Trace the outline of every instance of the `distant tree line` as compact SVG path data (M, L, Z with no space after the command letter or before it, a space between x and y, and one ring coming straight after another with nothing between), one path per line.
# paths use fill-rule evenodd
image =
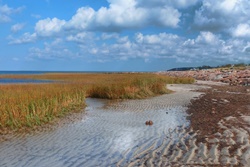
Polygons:
M250 66L250 62L249 64L241 63L237 63L239 64L229 64L218 66L218 68L224 68L237 67L241 67Z

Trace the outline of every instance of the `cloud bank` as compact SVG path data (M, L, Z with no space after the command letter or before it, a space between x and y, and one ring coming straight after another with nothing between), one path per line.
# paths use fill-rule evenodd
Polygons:
M84 6L79 8L69 20L62 19L55 17L38 20L34 26L34 31L25 33L17 38L9 37L10 44L20 44L40 41L44 41L43 47L32 47L30 50L30 57L42 59L72 58L84 58L88 57L88 61L97 61L101 62L114 61L126 61L131 59L140 58L149 61L152 59L173 59L177 62L186 63L191 63L195 62L200 63L212 62L223 63L226 61L231 62L250 62L250 22L249 18L250 14L250 1L246 0L178 0L174 1L170 0L108 0L109 5L96 9ZM0 8L0 16L4 16L1 21L8 21L10 14L17 11L5 5ZM23 24L16 24L12 26L12 32L17 32L23 28ZM156 33L146 33L148 29L157 30ZM48 39L53 42L45 42ZM71 49L76 47L77 50ZM126 32L130 32L129 36ZM189 33L192 35L184 35Z

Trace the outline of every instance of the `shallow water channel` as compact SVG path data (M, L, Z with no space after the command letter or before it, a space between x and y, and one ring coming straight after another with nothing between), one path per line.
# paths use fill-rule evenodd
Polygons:
M196 88L198 86L188 85L173 85L168 87L176 92L175 93L142 100L130 100L110 103L110 101L97 99L87 99L88 106L85 110L86 113L81 120L63 125L51 131L46 131L36 134L29 134L22 136L17 136L7 141L0 143L0 167L45 167L50 166L57 167L72 167L77 166L81 167L104 166L133 166L142 165L137 163L137 159L143 160L144 165L154 165L159 166L163 164L167 161L164 155L170 153L171 148L180 138L181 133L189 124L185 110L187 105L193 97L198 97L201 93L189 91ZM144 122L151 119L154 123L152 126L146 126Z

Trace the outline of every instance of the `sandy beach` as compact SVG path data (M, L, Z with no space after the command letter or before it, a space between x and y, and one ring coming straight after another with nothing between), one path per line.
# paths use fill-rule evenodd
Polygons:
M231 86L219 83L213 84L213 82L199 82L196 84L210 84L211 89L203 89L204 95L196 100L192 100L189 106L188 113L190 114L191 126L197 133L195 146L198 152L202 150L201 154L194 155L192 159L197 161L192 163L195 164L204 165L213 164L219 166L250 166L250 147L249 143L250 121L250 94L249 87L239 86Z
M0 142L0 166L51 166L167 166L244 166L250 166L250 154L249 135L250 127L249 104L249 93L246 87L231 87L211 84L199 82L191 85L168 85L168 88L174 91L174 93L141 100L135 100L115 101L95 99L87 99L88 106L85 110L85 114L74 115L62 124L58 124L58 126L49 130L44 129L40 132L18 135L14 135L6 141ZM144 122L148 120L153 120L153 126L146 126Z

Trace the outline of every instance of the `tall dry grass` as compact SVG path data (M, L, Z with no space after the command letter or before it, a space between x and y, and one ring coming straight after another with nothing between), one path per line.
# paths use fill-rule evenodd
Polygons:
M85 104L85 92L82 85L72 84L71 85L65 84L27 84L23 85L0 85L0 123L0 128L8 127L12 129L15 128L26 127L30 127L51 121L56 117L62 116L67 112L74 110L75 111L83 108Z
M167 93L170 91L166 88L166 81L165 77L149 74L129 74L131 75L126 75L126 77L122 76L118 77L112 81L106 82L102 82L97 84L93 84L88 90L87 88L87 95L91 97L101 98L114 99L139 99L157 95Z
M0 85L0 128L10 128L31 127L35 125L39 125L50 121L54 118L63 115L67 112L75 110L79 110L83 108L85 104L85 97L90 97L114 99L127 99L144 98L170 92L166 87L166 84L179 83L191 83L195 81L190 78L178 78L170 77L147 73L127 74L72 74L62 73L54 74L35 75L1 75L0 78L42 79L59 81L58 83L36 84L6 85Z

